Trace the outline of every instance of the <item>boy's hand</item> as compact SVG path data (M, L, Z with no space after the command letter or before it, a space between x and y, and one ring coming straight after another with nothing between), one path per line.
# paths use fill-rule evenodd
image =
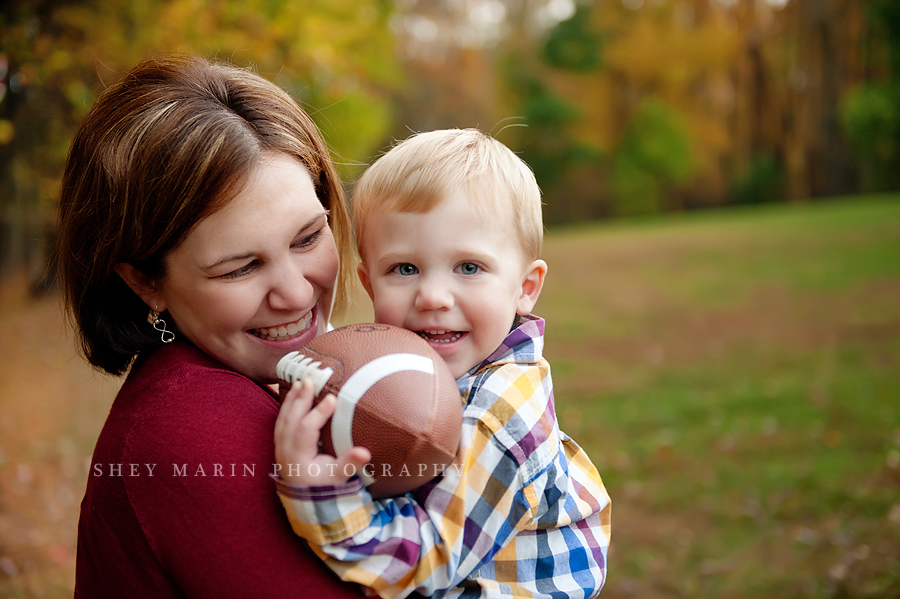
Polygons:
M295 382L284 398L275 426L275 453L279 468L279 475L288 485L304 487L336 485L344 483L360 470L372 458L369 450L363 447L355 447L338 457L318 453L319 433L332 415L336 405L336 398L329 394L313 407L314 392L311 380L307 378L300 383Z

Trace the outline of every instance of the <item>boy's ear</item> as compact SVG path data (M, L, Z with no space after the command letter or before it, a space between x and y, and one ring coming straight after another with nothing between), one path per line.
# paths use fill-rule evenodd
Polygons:
M524 316L531 313L539 297L548 269L548 267L545 261L539 259L532 262L528 267L522 284L521 293L517 306L517 314Z
M357 266L357 273L360 280L364 288L369 296L371 300L374 300L374 296L372 287L371 282L366 264L361 262Z
M149 277L129 263L118 263L114 268L114 272L118 274L122 279L142 301L155 311L162 312L166 310L166 304L160 292Z

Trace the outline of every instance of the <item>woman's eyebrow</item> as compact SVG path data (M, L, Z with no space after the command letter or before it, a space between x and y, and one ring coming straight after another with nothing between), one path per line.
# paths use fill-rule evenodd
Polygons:
M223 264L233 261L246 260L254 255L251 253L246 253L242 254L232 255L219 260L211 265L200 267L206 271L211 270Z
M244 260L253 256L254 252L247 252L243 253L227 256L209 265L200 267L205 271L208 271L228 262ZM297 237L303 233L303 232L317 224L322 218L327 218L330 212L324 209L323 211L315 215L298 229Z

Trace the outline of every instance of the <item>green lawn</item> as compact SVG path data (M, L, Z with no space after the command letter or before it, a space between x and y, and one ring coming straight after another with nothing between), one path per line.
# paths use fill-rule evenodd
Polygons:
M560 424L593 456L613 498L613 543L607 597L900 597L900 197L870 197L689 215L676 219L551 231L544 251L551 270L537 312L548 318L547 353L553 367Z
M673 218L583 226L547 233L544 255L551 269L536 312L547 318L547 354L552 364L560 426L585 447L599 468L613 499L613 540L605 598L900 598L900 195L695 213ZM79 358L63 328L57 296L34 302L26 294L26 280L0 285L0 572L0 597L72 597L76 524L93 446L120 380L93 374ZM336 324L371 319L367 300L360 299L357 310Z

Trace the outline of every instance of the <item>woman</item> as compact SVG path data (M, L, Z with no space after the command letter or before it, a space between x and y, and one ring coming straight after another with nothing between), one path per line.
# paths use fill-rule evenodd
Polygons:
M285 92L254 73L188 56L146 60L101 94L76 135L66 168L59 211L60 269L66 303L89 363L111 374L128 374L96 444L79 525L75 597L360 597L358 588L340 582L292 533L270 479L274 461L273 430L280 404L269 385L276 382L275 367L279 357L326 330L335 297L340 307L352 267L351 231L343 191L317 127Z

